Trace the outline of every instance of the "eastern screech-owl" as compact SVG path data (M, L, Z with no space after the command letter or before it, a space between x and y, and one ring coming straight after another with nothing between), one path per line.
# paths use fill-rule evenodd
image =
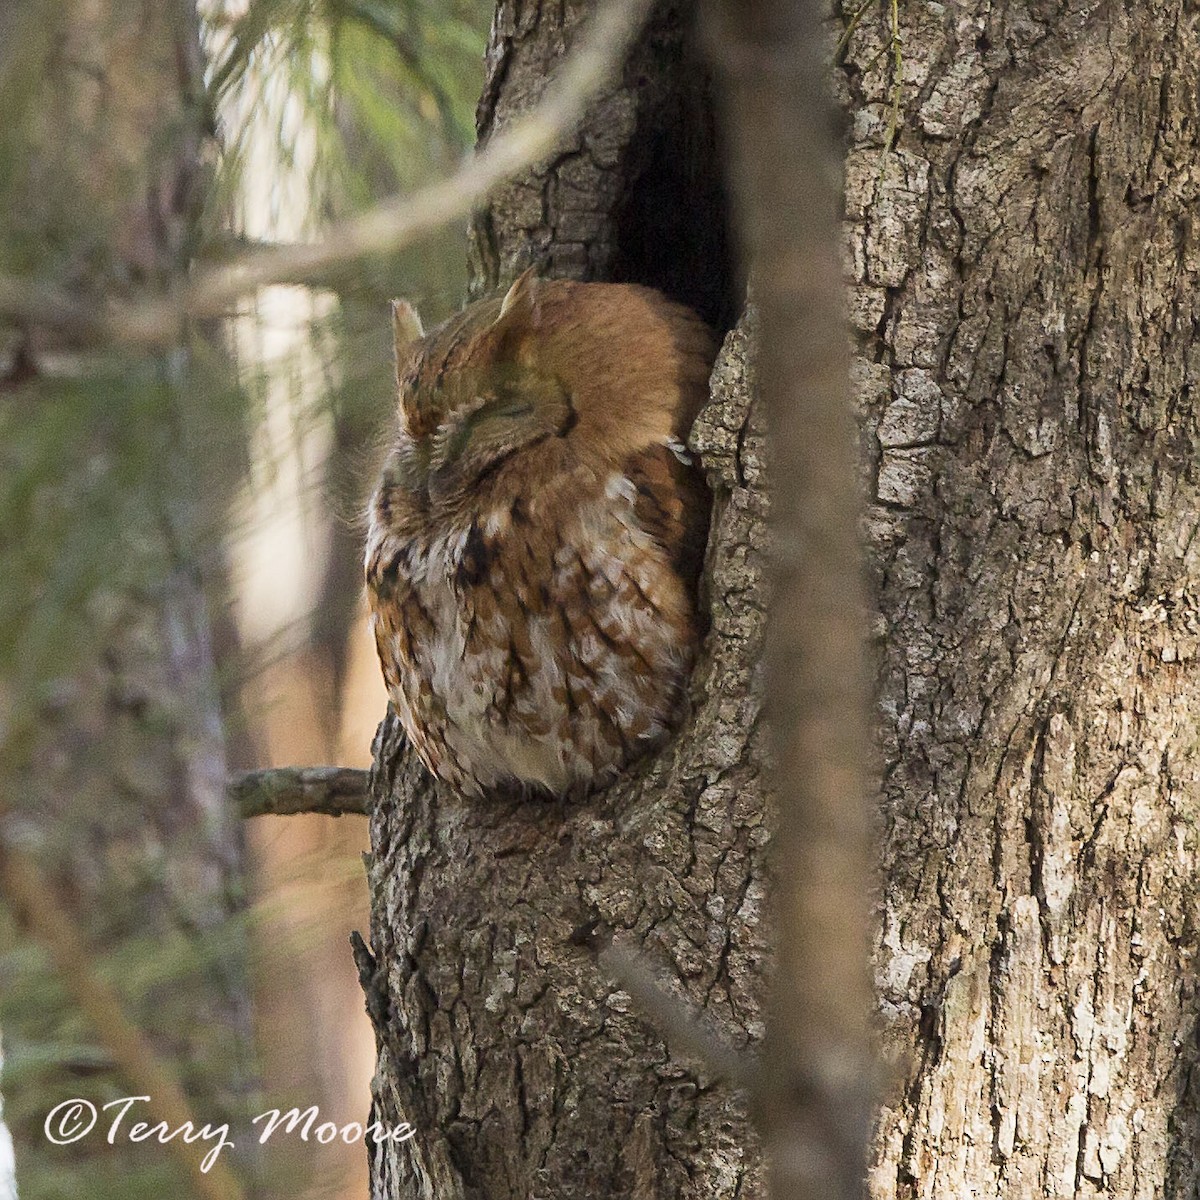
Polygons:
M398 426L369 509L366 569L374 633L391 701L415 749L430 771L468 795L517 786L559 795L583 792L610 781L632 760L665 738L680 705L699 639L695 587L707 527L709 494L681 445L704 399L714 351L710 332L694 313L641 286L537 280L527 271L504 296L475 303L424 338L414 312L402 302L394 306L399 394Z

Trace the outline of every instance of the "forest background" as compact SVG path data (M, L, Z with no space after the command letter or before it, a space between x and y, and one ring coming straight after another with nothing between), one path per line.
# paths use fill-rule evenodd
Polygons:
M466 229L463 220L405 252L375 257L317 287L270 287L190 331L170 356L104 345L18 317L0 330L0 504L4 569L0 590L0 774L6 835L33 853L79 930L89 972L111 984L205 1120L298 1103L341 1123L365 1119L375 1049L347 937L366 924L365 823L311 815L240 823L224 814L223 773L296 763L365 765L386 699L364 620L358 517L393 398L387 299L404 294L434 323L459 307L466 296ZM308 240L320 225L449 173L471 148L491 4L262 0L164 5L149 18L139 5L21 2L0 12L0 273L67 289L83 306L164 283L185 263L212 266L257 245ZM83 1094L99 1103L131 1093L106 1044L40 942L5 903L0 918L0 1027L3 1049L0 1196L88 1196L178 1195L187 1185L168 1152L89 1141L67 1148L49 1144L41 1126L57 1101ZM272 1196L361 1196L367 1191L364 1147L313 1142L259 1164Z

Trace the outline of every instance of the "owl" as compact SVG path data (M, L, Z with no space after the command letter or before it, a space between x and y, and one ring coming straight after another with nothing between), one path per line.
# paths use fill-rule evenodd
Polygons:
M601 787L669 735L682 703L701 631L695 590L708 522L709 493L682 445L706 394L714 347L710 331L693 312L642 286L538 280L526 271L504 296L477 302L424 337L414 311L400 301L393 306L399 398L396 426L368 512L366 574L373 630L390 698L409 739L428 770L463 794L476 796L512 790L566 796Z

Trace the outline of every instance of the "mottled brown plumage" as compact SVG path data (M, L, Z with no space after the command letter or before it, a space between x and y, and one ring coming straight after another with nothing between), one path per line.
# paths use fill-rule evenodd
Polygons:
M704 397L714 349L709 331L694 314L644 287L537 280L528 272L503 297L475 303L425 338L407 305L395 306L399 400L397 430L370 506L366 561L373 626L389 694L413 745L430 771L471 795L518 785L557 794L582 792L610 781L631 761L666 737L678 712L699 639L695 589L707 525L708 493L682 446Z

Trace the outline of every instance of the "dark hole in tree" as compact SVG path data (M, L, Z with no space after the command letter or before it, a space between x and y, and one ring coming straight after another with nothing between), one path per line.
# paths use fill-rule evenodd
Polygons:
M644 283L696 309L720 335L735 323L741 307L742 288L738 285L714 109L713 86L694 46L690 18L671 6L660 9L627 68L626 80L636 88L639 98L637 124L617 173L623 181L622 195L613 213L616 249L609 276L613 281Z

